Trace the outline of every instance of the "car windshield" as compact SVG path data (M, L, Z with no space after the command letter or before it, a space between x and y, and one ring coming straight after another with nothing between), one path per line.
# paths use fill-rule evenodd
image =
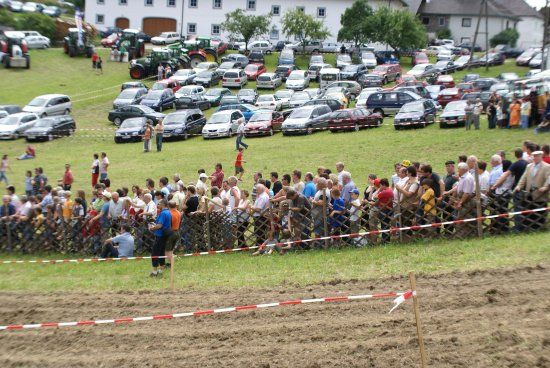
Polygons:
M142 106L144 105L140 106L141 111L147 114L150 114L156 112L153 109L147 106Z
M160 37L165 37L165 38L169 36L170 34L171 33L164 32L160 34Z
M309 94L306 92L297 92L293 94L290 100L292 101L301 100L309 99Z
M177 92L178 95L189 96L193 94L193 92L194 88L184 88L186 87L179 89Z
M163 92L163 90L156 90L148 92L145 98L146 99L158 99L162 96Z
M257 102L272 102L274 98L272 95L260 95L258 98Z
M221 124L228 123L231 115L229 114L214 114L208 120L206 124Z
M444 110L444 113L453 112L464 112L464 108L467 102L463 100L464 101L449 102L451 103L447 104Z
M188 114L168 114L163 121L163 124L166 125L177 125L182 123L185 119L187 115Z
M223 89L219 89L213 88L211 89L210 89L204 94L207 96L219 96L221 94L222 90Z
M293 92L289 91L280 90L275 93L275 96L278 98L290 98Z
M255 94L256 93L252 90L243 90L239 91L237 95L240 96L251 96Z
M358 70L359 66L357 65L348 65L344 67L342 71L345 72L356 72Z
M349 55L345 54L340 54L337 56L337 60L339 61L346 62L351 62L351 57Z
M36 107L40 107L45 106L48 101L48 100L44 98L39 98L39 97L34 99L30 102L29 102L28 106Z
M258 112L253 114L249 121L250 122L266 121L270 121L272 116L271 112Z
M403 105L399 112L402 113L406 113L421 112L421 114L424 110L423 103L408 103L404 105Z
M379 72L385 72L387 71L387 67L383 66L379 66L375 67L374 71Z
M289 119L296 119L309 118L313 110L311 109L296 109L290 114Z
M34 126L37 127L50 127L54 124L54 120L52 119L39 119Z
M248 64L245 68L244 70L247 71L252 72L256 72L258 70L259 66L254 64Z
M121 92L118 97L120 99L129 99L134 98L135 94L136 96L136 92L137 91L133 90L126 89Z
M120 127L121 128L123 129L128 128L133 128L140 127L144 124L143 123L142 119L127 119L123 121Z
M220 64L219 69L229 69L233 68L233 67L235 63L233 62L224 62Z
M197 78L211 78L212 74L212 72L211 72L203 71L205 72L201 72L197 74Z
M203 62L199 63L196 67L198 69L208 69L210 65L210 63L208 62Z
M291 73L288 78L290 80L303 80L304 78L303 74L299 73Z
M19 120L17 117L7 117L5 118L0 120L0 125L17 125Z
M289 69L288 67L277 67L276 70L276 72L283 73L287 73Z
M373 60L375 59L375 55L369 52L366 52L361 55L361 57L362 59Z
M322 63L323 61L323 56L321 55L313 55L315 56L311 56L310 63Z
M257 80L260 81L271 81L271 76L269 75L261 75L259 76L258 76Z

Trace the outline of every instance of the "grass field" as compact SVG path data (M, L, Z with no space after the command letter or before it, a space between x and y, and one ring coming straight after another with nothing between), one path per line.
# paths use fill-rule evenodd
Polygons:
M89 188L91 156L95 152L107 151L111 161L110 176L114 187L135 184L142 184L147 177L155 178L180 172L186 182L196 181L196 169L211 170L216 162L221 162L229 173L232 169L235 154L233 139L203 141L202 137L194 137L187 141L166 142L162 153L143 154L141 143L114 145L113 138L114 126L107 119L107 114L122 82L129 80L127 63L104 62L104 75L95 75L91 67L91 61L83 57L69 58L59 49L31 51L32 70L2 70L3 87L0 93L0 102L24 105L36 95L56 92L69 94L74 102L73 114L77 123L77 133L74 137L36 144L37 156L36 160L17 162L14 157L24 153L25 140L2 142L0 153L10 155L13 173L8 173L12 183L21 188L25 171L41 165L52 182L62 176L64 162L72 163L75 179L75 187ZM279 134L269 138L249 139L251 148L245 152L246 168L249 175L256 170L286 172L298 168L304 171L313 170L320 165L333 168L336 161L344 161L360 186L366 185L367 173L374 172L381 175L390 175L393 162L405 159L431 162L439 172L447 159L455 159L460 154L473 153L486 159L498 148L510 152L526 139L535 139L532 131L489 131L484 119L481 131L441 130L436 125L420 130L393 131L391 118L386 118L384 127L354 133L334 134L323 132L301 137L283 137ZM510 61L503 66L490 68L488 74L483 67L472 71L483 75L497 75L504 71L514 71L521 75L527 70L517 67ZM270 55L266 61L269 69L274 69L277 55ZM308 58L298 57L298 65L305 68ZM251 184L251 175L244 176L245 185ZM404 58L404 70L410 67L408 58ZM100 50L102 57L107 61L107 50ZM455 73L455 79L461 78L465 71Z

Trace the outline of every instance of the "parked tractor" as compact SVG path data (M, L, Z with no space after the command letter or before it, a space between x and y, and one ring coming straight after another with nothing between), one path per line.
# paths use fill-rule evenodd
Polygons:
M198 37L191 40L187 40L181 43L184 49L185 49L189 57L190 61L190 65L193 69L201 62L207 61L216 62L218 61L218 54L217 49L214 45L213 47L211 38L207 37Z
M92 38L86 32L82 32L81 39L79 41L79 32L78 28L69 28L69 33L64 38L64 53L72 57L79 55L86 55L86 57L91 58L94 53L94 46L92 42Z
M158 64L162 64L164 67L169 66L174 71L180 68L189 68L190 64L189 57L176 48L155 48L149 55L143 58L135 59L130 62L130 77L133 79L142 79L157 73Z
M5 31L1 37L0 35L0 61L5 68L23 68L30 69L30 58L28 52L26 41L24 40L25 36L22 32L12 31Z
M145 44L143 39L139 38L139 31L135 29L125 29L121 35L115 43L115 47L120 51L121 47L123 46L129 56L129 60L140 58L145 55Z

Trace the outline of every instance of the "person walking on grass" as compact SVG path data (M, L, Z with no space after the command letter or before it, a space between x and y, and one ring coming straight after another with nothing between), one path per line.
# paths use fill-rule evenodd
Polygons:
M103 62L101 57L98 57L98 59L96 65L97 74L99 75L100 73L102 76L103 72L102 65Z
M243 159L243 148L238 148L238 153L235 162L235 176L238 176L238 180L241 181L244 173L243 163L247 163Z
M243 118L240 118L238 121L237 133L236 142L236 150L239 150L240 146L243 146L246 150L248 147L248 145L242 141L244 137L245 129L245 122Z
M9 181L6 175L6 174L9 169L11 173L12 172L11 168L9 164L8 155L3 155L0 165L0 182L4 181L7 187L9 185Z
M164 130L163 119L160 119L155 128L156 145L157 151L158 152L162 152L163 134Z
M97 53L98 52L94 52L92 56L92 67L95 71L97 64L97 62L99 57Z

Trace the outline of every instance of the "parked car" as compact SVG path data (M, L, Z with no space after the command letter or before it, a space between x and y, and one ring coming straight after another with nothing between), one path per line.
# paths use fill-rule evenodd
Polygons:
M516 58L524 52L524 50L519 48L513 47L510 46L505 44L503 44L495 46L494 51L500 53L506 58Z
M250 64L245 67L244 71L249 81L250 80L256 80L258 76L267 71L264 65L262 64Z
M310 78L310 81L313 81L320 82L320 70L324 68L329 68L333 67L329 64L313 64L315 65L310 65L308 69L308 74Z
M118 27L108 27L100 31L100 36L103 38L107 37L112 34L115 33L122 33L123 29L122 29Z
M379 65L372 71L372 74L379 75L382 79L384 85L390 82L395 81L399 79L401 75L401 67L397 64L385 64Z
M326 117L328 128L331 132L346 131L358 131L362 128L371 127L377 127L381 126L383 122L383 118L380 114L372 112L366 109L359 107L360 108L346 109L335 111L327 115Z
M137 117L135 118L130 118L123 121L119 128L115 131L114 142L118 144L126 142L137 142L141 141L145 132L147 118L143 117Z
M6 116L17 113L22 112L22 109L17 105L0 105L0 112L4 113L5 117Z
M237 95L227 95L223 97L222 98L219 105L220 106L233 105L237 105L241 103Z
M192 84L194 85L187 85L180 88L175 95L176 98L178 98L186 96L194 96L198 95L202 96L206 93L206 89L202 86L196 85Z
M229 89L225 88L211 88L204 94L204 98L209 102L211 106L219 106L222 98L225 96L227 96L231 95L231 91Z
M436 59L436 61L452 61L454 57L452 51L448 49L444 48L438 52Z
M361 63L367 67L369 68L373 68L377 66L377 62L376 57L374 53L370 51L366 51L361 53Z
M294 52L292 49L284 48L280 53L278 59L278 64L279 66L284 65L294 65L295 59Z
M463 70L468 64L470 60L470 56L468 55L463 55L458 58L453 62L457 70Z
M460 100L462 95L459 89L457 88L447 88L443 90L442 90L439 95L437 100L438 102L441 106L445 106L450 102Z
M317 65L325 65L326 63L324 59L324 55L320 54L314 54L310 56L310 58L308 66Z
M200 109L189 109L175 112L167 114L163 122L164 128L163 138L168 139L182 139L187 140L190 135L201 134L206 123L206 118Z
M339 100L327 98L318 98L305 102L301 107L311 106L324 105L325 105L329 107L331 111L334 111L339 110L344 108L344 104L342 104Z
M112 110L108 114L108 120L112 122L117 126L121 125L123 121L129 118L140 117L144 117L156 124L160 119L164 118L165 114L159 113L148 107L143 105L128 105Z
M340 87L334 86L336 87L332 87L325 89L322 95L322 98L329 99L335 99L340 101L344 106L348 106L350 101L349 94L349 90L348 90L344 87Z
M445 88L451 88L455 87L455 83L454 78L450 75L439 75L435 83L437 85L441 85Z
M249 104L242 104L238 103L240 104L230 105L221 105L216 111L235 110L239 111L244 117L246 121L248 121L255 111L259 110L256 106Z
M171 78L177 80L181 86L186 85L193 84L194 82L194 78L196 77L197 73L192 69L179 69L173 74Z
M329 84L325 89L325 90L336 87L341 87L345 88L344 95L345 93L346 97L352 100L356 98L361 92L362 88L360 84L358 82L352 81L339 81Z
M242 65L241 62L237 61L224 61L226 62L222 62L216 70L216 71L219 75L223 77L223 74L227 71L233 69L242 69Z
M154 45L166 45L178 42L182 39L179 33L175 32L162 32L159 36L153 37L151 39L151 43Z
M219 66L217 62L210 62L206 61L208 62L202 62L198 64L197 65L194 69L194 70L197 74L204 71L215 71Z
M520 55L516 58L516 65L521 66L527 66L532 58L536 55L540 53L540 49L534 48L532 48L525 51Z
M275 92L275 96L280 102L281 100L282 107L283 109L288 108L289 108L289 103L290 99L294 92L293 90L283 89Z
M25 40L29 49L45 49L50 47L50 39L44 36L27 36L26 35Z
M148 92L146 88L129 88L121 91L117 97L113 102L113 110L123 106L139 104L143 98Z
M225 62L229 61L238 62L240 63L240 68L242 68L247 67L245 66L249 64L249 59L245 55L237 54L229 54L223 57L222 56L221 62Z
M448 103L439 118L440 128L444 128L452 126L454 127L465 126L465 109L467 102L466 100L461 100Z
M371 111L379 113L384 116L391 115L397 113L404 104L422 99L419 95L409 91L381 91L370 95L367 100L365 107Z
M60 8L56 6L46 6L42 12L42 13L51 17L56 18L61 16L62 12Z
M297 70L297 68L293 65L278 65L275 71L275 74L281 78L283 82L285 82L292 71Z
M202 130L202 135L204 139L222 137L230 137L236 133L239 121L241 121L244 119L243 115L240 111L232 109L227 109L229 110L220 111L213 114L207 121L205 125Z
M377 51L376 50L375 55L377 59L377 64L382 65L398 64L399 60L394 52L390 50L386 51Z
M13 12L22 12L23 4L22 2L18 1L11 0L9 4L10 11Z
M359 76L363 74L368 73L368 69L365 65L359 64L352 64L343 67L340 73L340 76L341 80L357 80Z
M477 58L477 60L480 64L481 65L488 65L492 66L497 65L503 65L505 60L504 56L502 54L498 53L491 52L483 55Z
M472 43L470 42L464 42L458 45L459 48L469 50L471 53L472 47ZM474 52L481 52L482 50L481 46L480 46L477 44L475 44L474 48L473 46Z
M382 88L378 87L368 87L363 89L356 99L356 107L364 107L366 106L366 102L369 96L373 93L377 92L382 91Z
M418 79L435 78L439 75L439 71L435 68L433 64L426 63L428 64L418 64L416 65L405 74L410 75L411 75Z
M420 85L411 85L413 86L409 86L397 87L392 90L399 91L409 91L418 95L423 98L430 99L431 97L429 92L424 86Z
M336 43L326 42L324 42L322 43L321 52L326 53L335 53L340 51L340 45Z
M323 128L327 127L328 122L321 117L332 112L328 105L315 105L313 106L304 106L293 110L292 112L282 124L282 129L283 135L298 134L312 134L315 129Z
M357 81L363 88L376 87L382 87L384 82L383 77L379 76L381 75L376 74L361 74L357 80Z
M426 125L436 122L435 121L437 110L436 106L432 100L424 99L404 104L394 118L394 125L395 131L405 127L426 127Z
M245 131L244 133L246 137L259 136L272 136L276 131L280 131L282 126L283 120L283 116L280 112L267 110L258 110L253 114L248 122L245 126Z
M340 69L344 68L345 66L353 64L352 63L351 56L348 54L338 54L336 58L336 67Z
M282 85L282 81L281 77L274 73L263 73L257 77L256 86L257 89L275 89Z
M528 65L529 65L530 68L541 68L542 64L542 53L538 53L530 60Z
M264 53L271 54L274 48L272 44L268 41L262 40L258 41L254 41L248 44L248 49L245 48L245 44L239 47L239 52L245 53L243 52L247 51L260 51Z
M76 131L76 124L73 118L67 114L62 116L54 116L42 118L37 120L32 127L25 131L25 138L27 142L36 141L44 141L46 140L51 141L56 138L63 136L70 136Z
M428 57L426 53L424 52L414 52L412 58L412 65L423 64L428 63L430 62Z
M37 97L30 101L22 110L25 112L30 112L36 114L42 118L47 116L60 115L64 114L67 115L71 112L72 104L69 96L60 94L45 94Z
M22 6L22 10L23 12L32 13L41 13L42 11L45 7L46 6L40 3L31 2L27 2Z
M212 86L218 85L221 79L220 75L214 71L204 71L197 74L193 82L197 85L201 85L208 88Z
M291 49L298 52L303 53L301 52L310 53L318 53L322 50L323 44L319 41L305 41L305 47L302 42L293 43L288 45L287 44L287 49Z
M103 47L110 48L114 45L115 45L117 41L119 38L119 33L112 33L112 34L104 38L100 41L100 43Z
M21 112L13 114L4 116L0 119L0 139L16 139L23 135L24 135L25 131L31 128L39 118L36 114L32 113Z
M280 111L282 108L282 103L276 99L276 97L272 94L262 94L264 95L259 95L256 101L255 106L259 108L260 109L266 109L276 111Z
M441 74L446 74L453 73L456 71L456 67L453 61L448 61L442 60L444 61L438 61L435 65L434 63L434 68Z
M445 88L444 86L439 84L434 84L436 85L428 85L425 87L428 92L429 92L430 96L431 99L436 100L437 100L438 97L440 92Z
M525 79L526 78L530 78L543 71L540 69L532 69L528 71L524 74Z
M291 44L291 42L287 40L283 40L285 41L278 41L274 48L276 50L274 51L279 51L279 52L283 50L287 45Z
M490 90L491 86L499 82L498 81L498 80L494 78L479 78L473 81L472 82L472 83L475 89L482 91Z
M462 81L465 82L471 82L480 78L480 75L478 74L467 74L463 77Z
M167 88L163 90L151 90L141 99L140 105L148 106L149 107L156 111L162 112L165 109L175 108L176 97L171 89Z
M172 90L172 92L176 93L181 87L181 86L177 81L177 80L170 78L166 79L164 79L156 82L152 85L151 90L152 91L163 90L168 89Z
M237 94L238 102L241 103L255 104L256 101L258 97L258 94L256 90L252 89L241 89Z
M286 88L294 90L302 90L309 87L309 82L310 84L309 77L307 71L299 70L295 70L291 72L286 81Z
M222 86L228 88L232 87L237 88L241 88L249 82L245 73L242 69L230 69L224 73L222 81Z
M265 60L264 53L259 51L253 51L255 52L251 52L248 56L249 60L249 63L258 64L265 64Z
M296 108L302 105L311 99L311 97L308 92L302 91L296 91L292 96L289 101L289 107L292 108Z
M309 93L310 99L316 98L322 94L320 88L310 87L311 88L304 89L303 92Z
M458 84L457 83L456 88L459 90L460 94L476 91L476 89L473 83L474 82L462 82Z
M177 98L175 101L175 109L178 110L187 109L191 109L208 110L212 106L209 100L203 95L194 94L192 95L182 96Z

